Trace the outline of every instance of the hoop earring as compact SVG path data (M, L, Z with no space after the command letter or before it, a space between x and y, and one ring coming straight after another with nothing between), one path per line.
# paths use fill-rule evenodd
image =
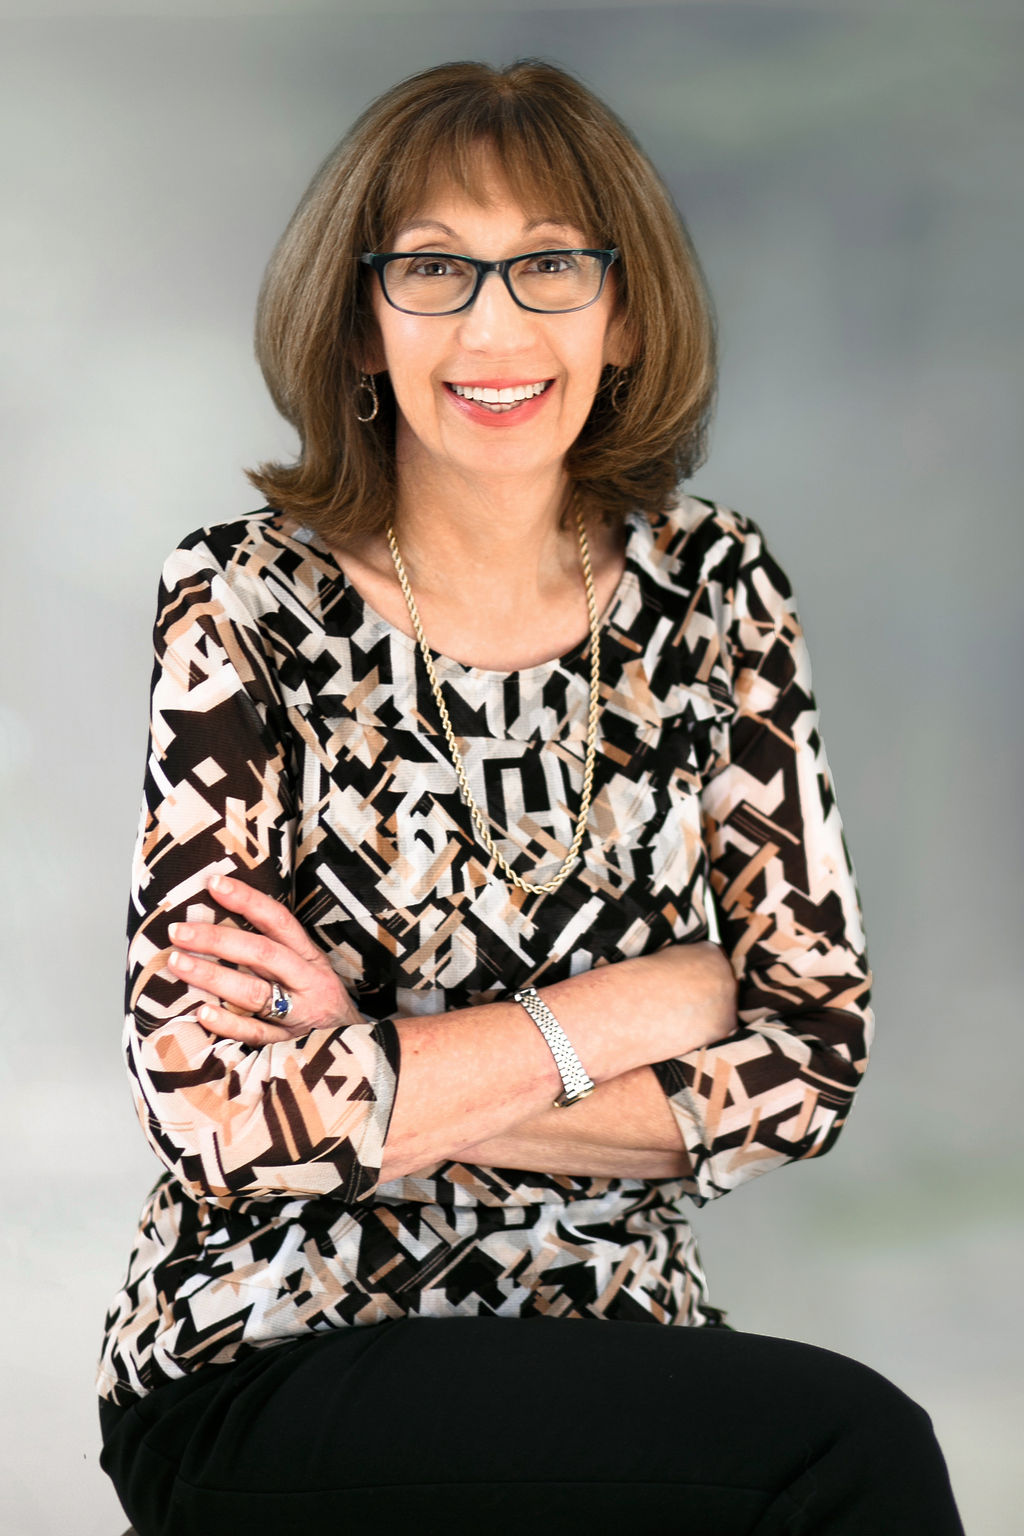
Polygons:
M630 369L626 367L620 370L611 389L610 398L610 408L616 414L621 414L623 406L621 393L630 380Z
M371 422L377 417L379 408L379 400L374 377L370 374L363 373L353 393L355 414L358 421L365 424ZM372 404L368 414L361 414L359 410L359 397L361 393L369 394Z

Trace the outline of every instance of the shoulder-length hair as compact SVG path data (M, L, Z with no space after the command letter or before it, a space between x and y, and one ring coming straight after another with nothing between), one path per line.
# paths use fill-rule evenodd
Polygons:
M337 543L381 529L395 508L395 401L385 374L376 376L381 408L372 423L359 422L369 399L358 383L377 341L368 267L358 261L361 252L390 249L394 234L438 192L452 187L484 202L487 169L496 161L516 201L528 212L577 225L593 247L620 249L612 274L631 355L628 376L607 368L590 413L566 460L570 480L592 510L617 521L633 507L656 514L702 460L715 387L714 320L696 255L671 197L645 154L615 114L571 75L544 61L522 60L503 70L472 61L434 67L402 81L371 104L317 172L270 260L261 289L256 320L256 354L275 405L300 435L300 452L294 464L263 463L248 476L271 505Z

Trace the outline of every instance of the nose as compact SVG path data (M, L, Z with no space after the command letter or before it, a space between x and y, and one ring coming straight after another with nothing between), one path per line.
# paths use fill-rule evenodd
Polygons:
M469 349L507 352L529 344L532 339L532 315L516 303L501 276L494 271L485 274L473 304L459 315L461 341Z

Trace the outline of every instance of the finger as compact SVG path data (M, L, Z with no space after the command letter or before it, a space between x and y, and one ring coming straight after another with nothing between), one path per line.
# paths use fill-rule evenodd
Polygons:
M214 1005L206 1004L198 1010L197 1017L202 1026L219 1037L236 1039L244 1043L259 1046L285 1041L292 1038L292 1031L258 1019L235 1014Z
M218 903L241 916L255 928L293 951L307 961L318 957L320 952L310 939L305 930L286 905L240 880L216 874L208 882L208 890Z
M174 974L193 986L243 1010L248 1014L259 1014L265 1010L271 995L268 980L232 969L216 962L173 950L168 958L167 965Z
M211 956L253 969L261 976L278 981L292 989L299 989L310 984L310 961L300 957L292 950L261 934L238 928L228 923L205 923L177 922L169 926L169 936L176 947L203 956ZM317 959L323 958L317 950Z

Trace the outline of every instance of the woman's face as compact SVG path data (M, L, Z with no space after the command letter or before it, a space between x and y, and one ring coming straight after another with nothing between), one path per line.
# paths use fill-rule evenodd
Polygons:
M614 268L599 299L586 309L558 314L533 313L517 306L498 274L487 275L471 308L452 315L414 316L392 308L375 282L373 303L380 337L380 353L370 360L373 371L388 370L397 402L397 459L405 488L419 476L489 481L519 477L524 483L557 476L590 411L604 365L626 362L620 324L615 316ZM482 205L453 189L429 201L395 235L391 250L448 252L495 260L547 249L587 246L584 231L556 220L529 218L496 172L488 179L488 201ZM543 392L500 412L460 396L452 386L502 389L542 385Z

